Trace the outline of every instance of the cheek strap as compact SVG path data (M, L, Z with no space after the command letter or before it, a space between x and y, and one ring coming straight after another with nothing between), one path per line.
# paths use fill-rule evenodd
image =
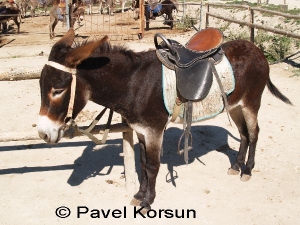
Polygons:
M62 71L64 72L71 73L72 75L71 90L70 97L67 114L64 120L65 123L68 128L70 126L72 122L72 118L74 107L75 98L76 86L76 69L70 68L60 64L53 61L49 61L45 64L47 65Z

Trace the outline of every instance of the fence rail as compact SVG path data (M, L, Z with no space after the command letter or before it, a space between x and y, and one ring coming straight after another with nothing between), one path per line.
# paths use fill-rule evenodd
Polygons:
M282 13L275 11L264 9L257 7L253 7L242 5L230 4L226 4L208 3L207 5L206 20L205 25L206 23L206 27L209 27L209 16L216 18L221 19L225 21L231 22L250 27L250 41L254 43L254 28L259 29L278 34L293 38L300 39L300 35L295 33L290 32L280 29L269 27L254 23L254 11L258 11L268 13L275 15L282 16L291 19L300 19L300 16L288 14L286 13ZM241 8L246 9L250 11L250 22L242 21L222 16L214 14L209 12L210 6L225 8Z

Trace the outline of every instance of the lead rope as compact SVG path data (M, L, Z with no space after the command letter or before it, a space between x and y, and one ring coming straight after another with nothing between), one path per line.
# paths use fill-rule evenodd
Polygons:
M113 114L113 110L111 108L110 110L108 120L106 124L104 132L102 136L102 139L100 140L95 136L92 134L91 133L91 132L96 125L100 119L104 114L107 109L108 108L104 108L99 114L92 122L88 127L87 129L83 129L79 128L74 120L73 121L71 125L71 126L75 131L77 134L81 134L85 135L91 139L95 144L100 145L105 144L107 139L110 128L111 123Z

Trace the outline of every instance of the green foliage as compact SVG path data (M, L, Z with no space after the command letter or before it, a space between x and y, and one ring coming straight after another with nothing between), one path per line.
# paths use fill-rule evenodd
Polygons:
M267 35L266 32L262 31L263 30L258 30L256 35L255 36L255 41L256 45L264 52L265 56L267 51L267 47L266 43L269 43L271 39L271 36Z
M296 48L300 48L300 40L295 39L294 42L294 44Z
M295 15L300 15L300 9L295 9L297 8L290 10L288 10L289 15L290 14Z
M230 31L228 35L225 36L225 39L229 41L231 40L235 40L240 39L249 40L250 33L249 32L245 30L246 31L241 31L237 33L235 32Z
M300 69L298 68L299 69L295 69L291 72L293 72L293 76L291 77L297 76L295 77L300 77Z
M257 45L264 53L269 62L273 62L284 59L290 52L291 47L292 43L292 39L291 38L280 35L268 35L266 32L259 30L256 35L255 38L255 42Z
M226 22L222 23L225 25L220 25L222 26L218 28L223 32L223 33L227 30L231 23L232 22ZM217 23L220 24L221 24L221 22Z
M257 3L253 3L246 1L232 0L234 1L228 1L224 4L231 4L242 5L257 6Z
M187 14L183 17L182 18L179 22L175 24L175 28L180 30L187 31L191 29L189 28L192 28L197 22L195 18L193 18Z
M275 61L283 59L289 54L290 54L291 42L291 38L286 37L284 36L274 35L272 39L271 40L272 44L272 48L269 48L269 52L270 54L269 59L270 61L274 60Z
M179 22L175 24L175 28L183 31L187 31L194 27L195 24L197 24L197 20L199 20L200 16L200 10L198 9L192 14L191 12L187 11L185 15L183 16Z

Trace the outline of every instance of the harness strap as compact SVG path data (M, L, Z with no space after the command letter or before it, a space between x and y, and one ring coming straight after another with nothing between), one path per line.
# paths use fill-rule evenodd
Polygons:
M219 76L216 69L214 65L214 60L211 58L209 58L210 65L213 73L217 81L220 88L221 92L223 98L226 111L229 122L231 126L232 126L230 118L228 109L229 107L226 94L225 93L224 89Z
M102 138L100 141L97 137L90 133L95 126L99 120L104 114L107 109L108 108L104 108L100 113L92 122L87 129L83 129L79 128L75 122L76 121L73 121L72 126L76 133L83 134L90 138L95 144L100 145L105 144L107 139L110 128L111 123L113 114L113 110L111 109L110 108L109 116L108 120L106 124L105 130L102 136Z
M184 103L184 118L183 129L184 131L180 138L178 142L178 149L177 153L181 155L184 154L184 159L186 164L188 164L188 153L191 149L192 151L192 140L191 127L192 117L193 105L192 101L189 101ZM183 135L184 137L184 148L180 150L180 145ZM189 138L190 140L190 146L189 143Z

